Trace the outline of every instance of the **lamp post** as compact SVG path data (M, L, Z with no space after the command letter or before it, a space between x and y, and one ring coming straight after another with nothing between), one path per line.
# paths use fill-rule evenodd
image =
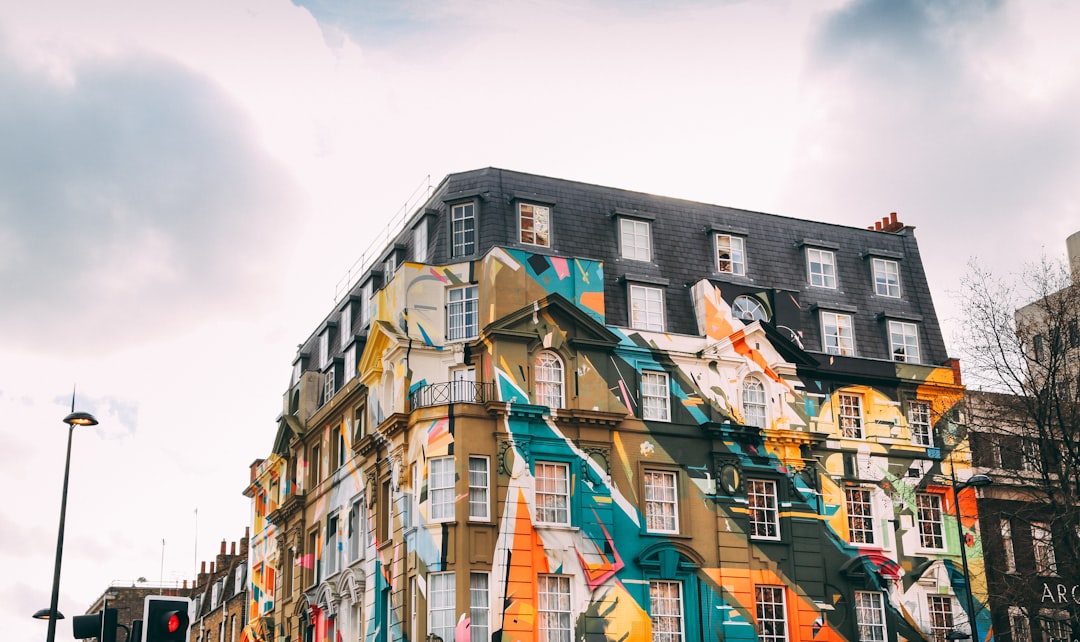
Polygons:
M62 420L69 426L60 512L56 551L50 607L47 611L41 610L33 614L35 618L48 620L47 642L55 642L56 622L64 617L58 610L59 585L63 548L71 453L72 437L75 426L96 426L98 422L90 413L73 411Z
M963 533L959 503L959 492L967 488L975 488L984 487L994 482L989 476L982 474L973 475L966 481L961 483L957 481L954 467L950 465L950 479L953 492L953 500L955 516L957 525L963 573L966 585L967 595L966 597L970 627L970 635L973 642L979 642L977 627L976 613L966 549L966 543Z

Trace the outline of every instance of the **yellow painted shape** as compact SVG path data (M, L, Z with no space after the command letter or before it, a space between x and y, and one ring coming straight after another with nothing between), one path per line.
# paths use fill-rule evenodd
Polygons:
M630 642L651 642L652 638L651 621L649 614L645 612L633 597L629 595L622 583L616 582L608 592L600 599L595 602L592 611L605 614L605 627L606 639Z

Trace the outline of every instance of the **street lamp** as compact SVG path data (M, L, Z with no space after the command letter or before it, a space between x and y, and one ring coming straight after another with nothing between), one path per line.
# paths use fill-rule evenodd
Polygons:
M985 487L993 483L992 479L984 474L973 475L965 482L958 482L955 475L955 468L950 465L950 479L953 492L953 502L961 554L962 568L966 585L968 614L970 625L970 635L973 642L978 642L978 637L976 613L966 549L966 542L963 537L959 499L958 495L960 491L969 488Z
M90 413L73 411L62 420L69 426L60 512L50 609L42 609L35 613L33 617L48 620L47 642L55 642L56 621L65 618L58 610L59 582L60 578L64 536L66 508L68 491L72 437L75 426L96 426L98 422Z

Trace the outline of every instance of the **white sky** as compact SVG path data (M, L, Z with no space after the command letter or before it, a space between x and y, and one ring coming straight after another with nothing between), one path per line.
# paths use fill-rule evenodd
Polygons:
M950 294L971 255L1004 269L1045 252L1063 256L1065 235L1079 230L1080 105L1080 4L1068 2L803 1L669 2L599 0L311 1L314 11L282 0L125 0L8 2L0 3L0 478L9 493L0 512L0 629L12 640L44 635L45 624L29 617L49 603L68 411L73 383L78 385L77 408L95 413L102 425L75 434L60 608L68 617L82 612L113 581L193 579L197 560L213 559L222 539L239 540L249 520L248 464L269 453L294 351L329 310L336 282L419 185L456 171L493 166L799 217L867 227L892 211L915 228L947 339L955 326ZM68 619L58 637L71 639Z

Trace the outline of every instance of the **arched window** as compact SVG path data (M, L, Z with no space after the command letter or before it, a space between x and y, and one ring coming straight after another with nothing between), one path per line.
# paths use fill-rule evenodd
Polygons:
M544 350L536 356L534 365L535 377L535 403L551 408L564 408L564 369L562 361L558 355L553 352Z
M766 401L764 385L755 377L745 377L742 386L742 404L745 424L761 428L767 427Z

